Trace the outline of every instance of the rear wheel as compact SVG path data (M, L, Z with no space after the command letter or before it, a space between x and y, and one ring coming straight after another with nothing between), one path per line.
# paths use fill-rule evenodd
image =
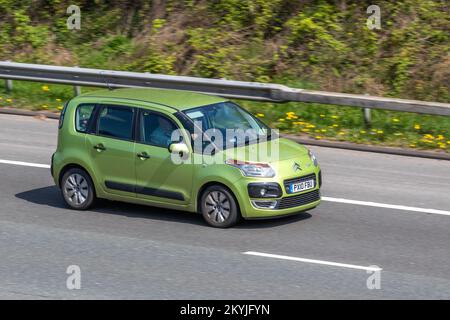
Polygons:
M67 171L63 176L61 183L61 190L63 198L68 206L74 209L81 210L85 210L92 206L95 200L95 192L93 184L91 179L89 175L83 170L76 168L72 168Z
M207 188L203 193L201 199L201 212L206 222L213 227L225 228L233 226L239 221L240 215L236 200L229 190L222 186L218 185L214 185Z

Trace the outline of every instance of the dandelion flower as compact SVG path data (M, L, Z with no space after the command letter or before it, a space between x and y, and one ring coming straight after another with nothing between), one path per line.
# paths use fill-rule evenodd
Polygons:
M257 113L257 117L264 117L264 114L262 113Z
M393 122L399 122L400 120L396 118L392 119Z
M5 100L7 101L5 102L11 103L13 100L9 98Z
M45 85L40 88L44 91L50 91L50 88L46 85Z
M414 127L414 129L419 130L421 129L421 126L419 124L415 124Z

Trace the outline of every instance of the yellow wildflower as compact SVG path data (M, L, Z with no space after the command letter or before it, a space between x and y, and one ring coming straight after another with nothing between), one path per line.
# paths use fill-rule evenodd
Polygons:
M414 127L414 129L419 130L421 129L421 126L419 124L415 124Z
M5 100L7 101L5 102L11 103L13 100L9 98Z
M40 88L44 91L50 91L50 88L46 85L45 85Z

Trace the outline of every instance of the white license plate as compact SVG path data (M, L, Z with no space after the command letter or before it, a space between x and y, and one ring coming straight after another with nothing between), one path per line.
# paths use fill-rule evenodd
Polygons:
M290 185L290 193L295 193L307 190L312 189L315 187L315 183L313 179L309 180L303 181L302 182L296 183Z

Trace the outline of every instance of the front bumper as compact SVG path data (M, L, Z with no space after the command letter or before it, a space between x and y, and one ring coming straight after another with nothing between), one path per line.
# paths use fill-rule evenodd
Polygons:
M288 179L279 178L278 180L256 181L258 180L241 179L237 184L237 189L242 190L239 194L238 199L240 206L242 216L246 219L259 219L284 216L302 212L316 207L321 202L320 190L322 177L321 176L320 168L315 168L313 171L305 173L293 179L299 179L303 177L315 175L315 188L309 190L297 193L289 193L285 184L287 180L290 180L294 177L288 177ZM247 190L249 184L253 184L258 183L262 183L279 184L281 188L281 194L276 197L266 198L251 198Z

